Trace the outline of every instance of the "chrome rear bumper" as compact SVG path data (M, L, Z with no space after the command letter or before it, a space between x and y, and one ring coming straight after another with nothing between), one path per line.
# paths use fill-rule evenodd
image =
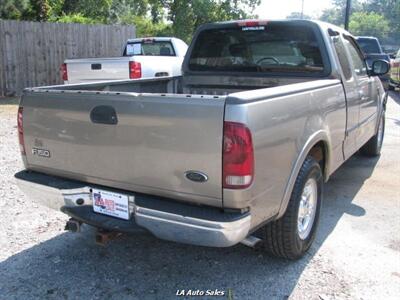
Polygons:
M236 212L232 213L222 212L218 208L203 207L179 203L172 200L145 195L131 194L134 199L134 208L131 214L131 220L122 220L98 214L92 211L91 187L96 187L83 183L64 179L35 172L23 171L15 175L17 183L21 190L36 202L43 205L63 212L83 222L97 227L124 232L133 232L138 227L146 229L160 239L196 245L216 247L226 247L234 245L246 238L250 229L251 217L250 213L242 213ZM78 199L82 200L80 206L76 203ZM127 194L126 190L119 192Z

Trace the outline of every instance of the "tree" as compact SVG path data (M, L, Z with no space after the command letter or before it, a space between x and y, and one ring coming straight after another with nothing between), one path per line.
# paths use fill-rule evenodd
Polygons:
M381 37L382 41L380 42L389 42L395 44L400 44L400 0L352 0L350 23L350 31L356 34L363 32L369 35L373 35L376 33L376 37ZM346 0L332 0L332 8L326 9L323 12L320 18L321 20L341 26L344 24L344 13L346 5ZM381 18L377 18L378 14Z
M107 23L111 7L113 0L63 0L63 3L61 7L61 15L77 15L79 14L87 18L91 18L92 19L97 20L103 23Z
M168 20L172 22L172 30L175 36L179 37L189 42L194 31L199 25L209 22L222 21L236 19L250 18L256 6L260 5L260 0L236 0L232 1L226 0L164 0L164 4L168 11Z
M357 12L353 14L352 13L349 25L349 30L352 34L361 36L366 35L373 36L382 39L386 38L390 28L389 23L383 16L377 13L373 12L369 13L363 12Z
M323 10L320 20L337 25L338 26L344 26L346 5L347 0L332 0L332 8L330 8ZM351 6L350 15L361 10L361 6L359 1L357 0L352 0L351 2Z
M13 19L17 20L21 19L25 15L29 8L29 0L0 0L0 19Z
M58 22L98 23L113 24L133 24L137 26L138 35L156 35L167 34L177 36L189 42L195 29L203 23L236 19L250 18L256 6L260 5L260 0L18 0L0 0L0 17L24 20L35 20L42 21L47 20Z
M389 25L388 42L400 44L400 0L369 0L363 4L364 11L374 12L379 14L383 16L388 21Z
M55 21L61 23L72 23L89 24L93 24L100 23L94 19L86 17L79 13L75 14L70 14L66 15L58 16L53 19L54 18L50 18L50 21Z
M31 0L30 3L29 9L27 15L31 20L38 21L47 21L49 18L50 10L50 6L47 0Z

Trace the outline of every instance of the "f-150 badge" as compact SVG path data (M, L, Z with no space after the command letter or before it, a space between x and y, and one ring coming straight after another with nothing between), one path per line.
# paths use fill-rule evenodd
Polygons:
M45 149L33 148L32 149L32 154L38 156L43 157L50 158L50 151Z

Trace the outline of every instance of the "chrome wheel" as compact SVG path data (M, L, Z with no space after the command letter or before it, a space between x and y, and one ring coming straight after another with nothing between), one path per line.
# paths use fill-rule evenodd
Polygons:
M318 189L316 180L313 178L309 178L304 186L301 196L298 212L297 226L298 232L300 239L305 240L309 235L313 226L317 208Z
M382 116L379 124L377 140L378 147L379 149L382 145L383 141L384 129L384 125L383 116Z

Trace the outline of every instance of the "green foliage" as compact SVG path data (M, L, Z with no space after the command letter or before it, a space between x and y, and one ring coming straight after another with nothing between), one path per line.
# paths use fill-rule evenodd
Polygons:
M356 35L362 34L375 36L383 41L400 44L400 0L351 0L351 13L349 27L350 32ZM324 10L320 18L321 20L341 26L343 26L346 6L346 0L333 0L332 3L333 7Z
M223 0L143 0L141 1L127 0L118 1L114 0L111 7L108 21L115 24L135 24L137 27L137 36L152 35L171 35L179 37L189 42L195 29L200 25L207 22L220 21L234 19L241 19L251 17L251 13L261 0L237 0L233 1Z
M48 2L48 0L31 0L29 8L26 14L26 16L35 21L47 21L49 17L50 10L50 6Z
M132 24L137 26L137 36L175 35L189 42L195 29L203 23L236 19L250 18L254 8L260 4L260 0L140 0L17 0L0 0L0 17L23 20L27 20L82 23L87 24L101 23L110 24Z
M136 34L138 37L149 36L171 36L172 34L171 25L161 22L153 23L151 19L142 16L138 16L128 13L120 17L120 24L126 25L130 24L134 24L136 27Z
M383 16L388 21L389 29L388 37L386 40L387 42L395 44L400 45L400 0L370 0L365 3L363 7L364 11L377 13Z
M209 22L222 21L236 19L252 18L251 12L260 4L260 0L236 0L232 1L226 0L164 0L168 13L168 18L172 23L172 30L174 35L181 38L186 41L189 42L194 31L199 25Z
M332 0L332 6L334 7L327 9L323 10L320 20L337 25L338 26L344 26L345 13L346 7L346 0ZM357 12L361 10L361 5L359 1L357 0L352 0L351 3L351 7L350 14Z
M64 0L62 7L62 12L66 15L82 14L84 17L93 19L94 20L98 20L104 23L106 23L108 19L110 9L112 4L112 0Z
M67 23L71 23L90 24L96 24L101 23L100 21L90 18L86 17L79 13L73 13L73 14L58 16L52 17L48 20L52 22Z
M0 19L11 19L18 20L23 19L25 15L29 8L29 4L30 4L29 0L0 0Z
M351 15L351 19L349 25L349 30L352 34L360 36L373 36L377 37L381 39L386 37L390 29L388 21L381 15L377 13L373 12L369 13L361 12L357 12Z

